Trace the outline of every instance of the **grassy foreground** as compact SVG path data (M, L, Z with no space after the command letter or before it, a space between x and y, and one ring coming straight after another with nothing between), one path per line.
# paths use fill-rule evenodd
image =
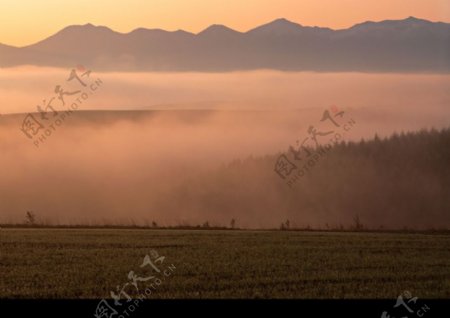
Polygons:
M420 298L450 298L450 235L436 234L315 232L178 230L62 229L0 229L0 298L110 298L110 292L131 282L127 275L132 270L138 277L148 277L154 274L161 279L160 285L153 284L152 294L148 298L395 298L406 290ZM154 263L161 269L161 273L152 272L150 266L140 267L145 256L153 250L165 258L162 264ZM142 294L152 284L152 280L138 282L139 294L131 284L123 290L132 296ZM173 263L172 272L166 271Z

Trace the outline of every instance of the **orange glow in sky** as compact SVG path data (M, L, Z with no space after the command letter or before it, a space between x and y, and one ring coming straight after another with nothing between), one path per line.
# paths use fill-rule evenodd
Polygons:
M254 27L282 17L302 25L330 27L336 29L345 28L367 20L378 21L388 19L401 19L411 16L436 21L450 22L450 0L275 0L116 0L68 0L64 1L50 0L0 0L0 43L18 46L28 45L41 40L55 33L68 25L89 23L107 26L116 31L127 32L139 27L173 30L182 29L196 33L213 24L223 24L240 31L246 31Z

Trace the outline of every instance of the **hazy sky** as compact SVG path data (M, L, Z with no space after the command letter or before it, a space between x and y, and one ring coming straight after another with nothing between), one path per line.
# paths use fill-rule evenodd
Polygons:
M413 16L436 21L450 22L450 0L287 0L178 0L67 0L63 2L55 0L0 0L0 43L18 46L28 45L48 37L68 25L92 23L98 25L105 25L119 32L128 32L138 27L159 28L170 30L182 29L196 33L212 24L223 24L240 31L245 31L253 27L281 17L306 25L324 26L339 29L367 20L400 19Z

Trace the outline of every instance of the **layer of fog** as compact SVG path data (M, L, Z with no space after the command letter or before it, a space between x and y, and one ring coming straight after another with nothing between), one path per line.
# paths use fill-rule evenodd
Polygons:
M219 73L96 73L94 69L90 78L99 78L105 83L100 94L96 94L83 109L105 110L118 109L226 109L292 109L323 108L333 104L350 108L367 108L384 110L393 108L406 110L410 108L412 112L431 107L440 110L447 109L450 101L449 85L450 75L422 74L376 74L354 73L325 73L262 71ZM68 69L29 67L0 69L0 114L36 111L36 105L53 96L55 85L65 86L70 73Z
M154 220L161 224L171 225L184 223L197 224L208 220L212 224L228 224L231 217L237 217L243 226L256 227L277 226L283 216L281 201L279 211L261 209L261 217L257 219L243 215L215 215L212 211L184 209L171 194L184 183L235 159L266 155L284 151L297 140L308 137L307 127L318 124L324 110L334 104L357 123L345 138L350 141L373 137L375 133L385 136L395 132L450 126L450 98L448 89L450 77L441 75L343 74L259 72L216 74L183 73L147 74L113 73L91 74L92 78L100 78L104 84L38 147L20 131L24 115L5 115L9 113L37 111L35 105L51 96L55 85L63 84L68 75L68 70L28 68L0 71L0 95L3 115L0 119L0 162L2 169L0 181L0 222L22 222L26 211L34 211L41 221L60 223L98 222L103 223L141 223ZM135 114L125 113L90 113L83 110L130 109L152 109L162 110ZM210 109L207 111L176 111L172 109ZM329 220L321 219L315 222L322 225Z

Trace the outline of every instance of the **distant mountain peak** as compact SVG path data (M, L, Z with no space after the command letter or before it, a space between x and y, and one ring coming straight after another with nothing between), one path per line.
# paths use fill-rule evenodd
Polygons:
M432 22L424 19L420 19L412 16L410 16L406 18L401 20L390 20L376 21L378 22L372 21L367 21L360 23L356 24L352 27L349 29L354 29L369 28L374 26L381 27L393 27L397 26L402 27L406 26L425 25L432 24Z
M228 27L224 25L218 24L214 24L197 34L200 35L207 35L211 34L215 35L228 34L234 34L239 33L239 32Z
M140 27L142 28L137 28L128 33L129 34L146 34L150 32L162 33L167 34L171 32L161 29L157 28L153 29L151 29Z
M301 26L300 24L296 23L286 19L287 18L279 18L272 21L265 25L271 25L288 26L297 26L295 27Z
M59 32L56 34L60 33L68 32L103 32L114 33L118 33L109 28L105 26L97 26L90 23L86 23L88 24L80 25L71 25L63 29Z
M426 20L417 18L413 16L409 16L409 17L404 20L407 21L428 21Z
M177 29L179 30L173 31L173 33L180 34L188 35L192 35L192 33L181 29Z
M408 22L406 23L417 25L432 24L432 22L428 20L422 19L417 18L412 16L409 16L409 17L403 20L403 22Z
M279 18L268 23L255 28L247 32L251 34L260 34L264 35L271 34L277 35L286 34L290 34L296 32L305 28L300 24L292 22L284 18Z
M136 36L141 37L145 40L146 36L148 38L157 36L158 37L163 38L167 36L170 37L188 37L193 36L193 34L185 31L183 30L169 31L157 28L152 29L142 28L137 28L126 34L124 35Z
M111 37L120 36L121 34L105 26L96 26L90 23L82 25L72 25L68 26L55 34L41 41L26 47L31 47L37 45L50 48L51 47L68 47L68 43L71 42L77 41L81 38L90 39L93 37L100 39Z

